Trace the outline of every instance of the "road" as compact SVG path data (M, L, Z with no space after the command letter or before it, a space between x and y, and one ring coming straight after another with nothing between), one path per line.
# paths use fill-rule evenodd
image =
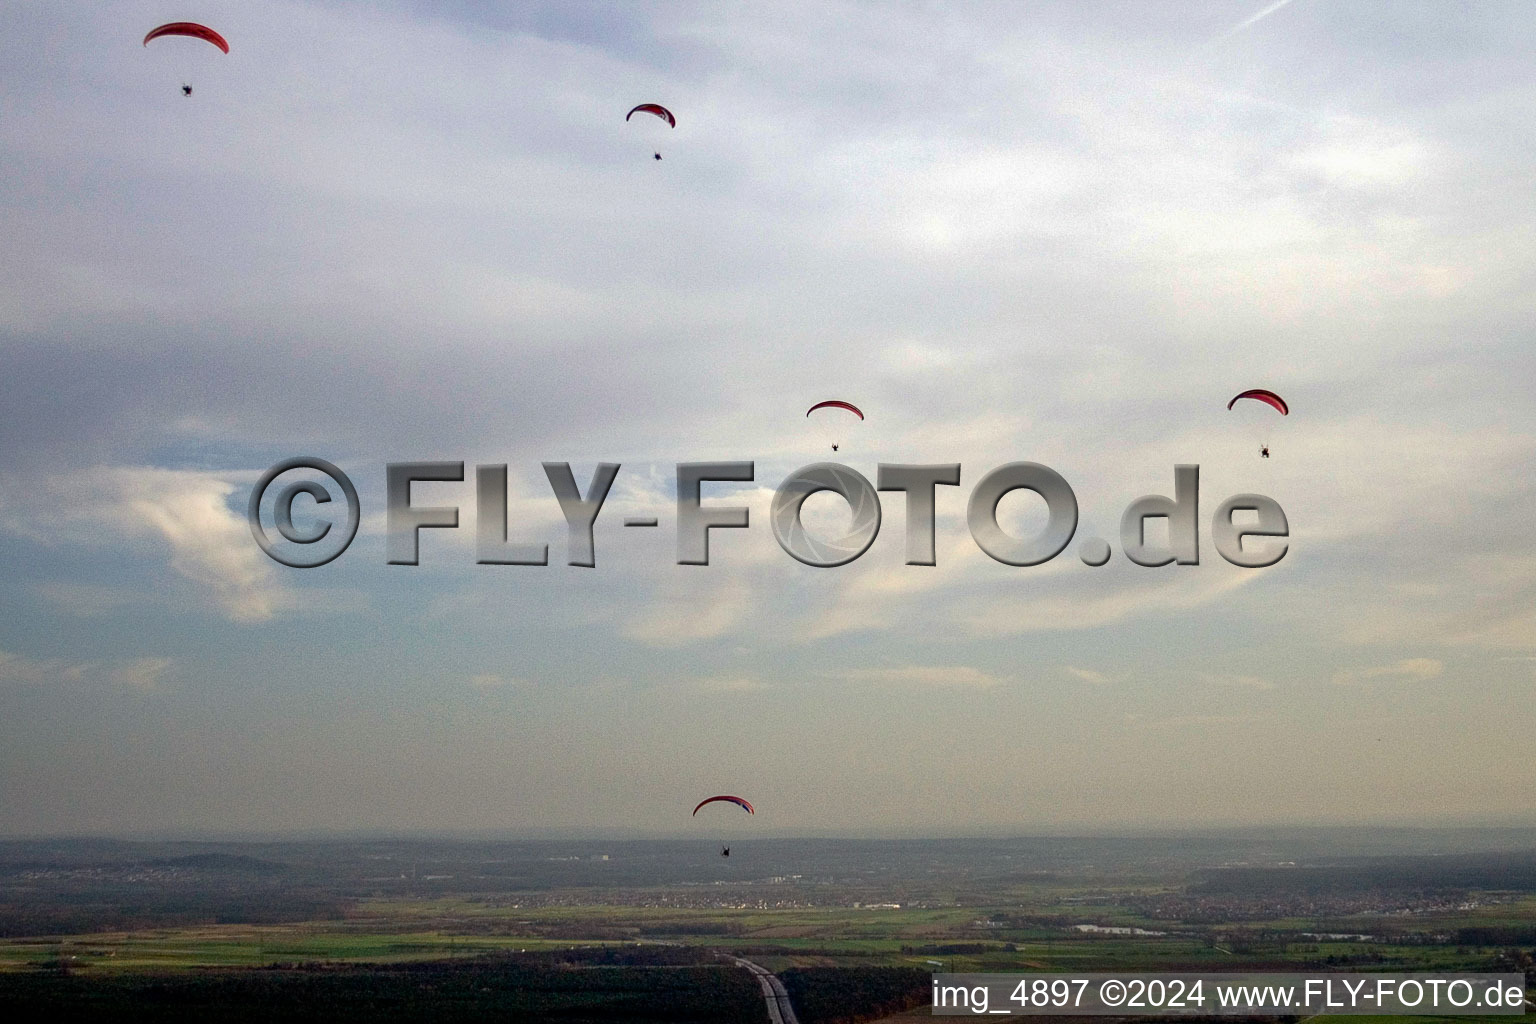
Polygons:
M748 970L757 977L763 992L768 1011L770 1024L799 1024L788 995L780 980L764 968L748 960L733 956L728 959Z

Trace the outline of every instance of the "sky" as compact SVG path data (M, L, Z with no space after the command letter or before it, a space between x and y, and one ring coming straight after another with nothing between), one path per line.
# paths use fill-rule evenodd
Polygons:
M752 799L760 834L1027 833L1294 823L1536 824L1528 760L1536 727L1536 353L1536 172L1536 9L1527 4L1262 3L206 3L7 4L0 25L0 834L234 834L363 831L695 833L692 805L718 792ZM823 570L790 559L768 528L773 490L798 467L834 458L874 481L879 463L961 463L961 486L938 488L937 566L904 565L905 505L887 493L880 536L857 562ZM292 570L260 553L243 511L262 470L299 454L335 462L358 486L363 522L353 546L326 567ZM1072 545L1040 567L993 562L966 531L966 499L987 471L1015 460L1045 464L1071 483L1081 515ZM1138 566L1120 551L1119 514L1137 496L1172 493L1175 464L1200 465L1200 565ZM713 531L710 566L676 565L675 464L752 460L752 483L706 485L705 504L749 506L749 529ZM415 485L415 503L459 506L460 529L423 531L419 566L386 565L385 465L463 460L469 480ZM1268 569L1239 569L1216 555L1209 517L1230 494L1272 496L1291 526L1287 557ZM476 565L473 466L507 464L511 538L550 544L549 566ZM600 461L622 465L595 529L596 567L567 566L565 522L539 464L567 461L583 487ZM1019 490L998 506L1003 528L1027 537L1045 522L1039 499ZM186 38L139 42L152 26L188 18L215 26L231 54ZM1226 409L1230 396L1257 386L1286 396L1288 418ZM805 504L810 528L836 536L850 513L825 492ZM857 403L866 420L803 410L829 397ZM1094 536L1116 549L1102 569L1075 554ZM627 110L648 101L671 108L676 129ZM625 515L656 515L658 530L625 530Z

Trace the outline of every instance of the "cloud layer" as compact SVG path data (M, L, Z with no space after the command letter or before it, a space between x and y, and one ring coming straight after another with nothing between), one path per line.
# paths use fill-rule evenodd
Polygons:
M206 5L233 52L139 46L152 4L21 6L0 16L0 92L6 102L0 260L0 475L3 831L597 826L666 828L694 791L751 790L773 828L977 828L1330 819L1442 820L1468 804L1413 748L1459 757L1484 806L1536 816L1510 765L1529 745L1536 572L1528 538L1536 455L1531 312L1536 211L1529 67L1536 15L1519 3L1451 13L1386 4L1212 3L1102 10L1071 3L875 8L857 4L599 6L286 3ZM886 494L882 535L858 563L813 571L780 552L767 526L773 488L798 465L835 457L852 465L962 462L962 486L938 488L937 566L905 566L902 501ZM363 495L363 530L343 559L307 572L266 561L242 521L248 486L265 466L303 453L346 468ZM424 531L420 567L384 564L383 465L417 458L510 466L509 532L551 546L548 567L475 565L473 483L419 485L418 502L461 506L461 529ZM1021 570L988 560L965 528L966 497L987 469L1024 458L1061 471L1080 503L1078 536L1050 565ZM1142 569L1119 553L1119 511L1200 463L1202 565ZM674 464L754 459L750 486L710 485L709 503L750 507L750 529L713 531L711 567L676 566ZM1239 570L1215 556L1208 519L1223 497L1270 493L1290 517L1290 553L1272 570ZM596 532L598 568L566 566L566 527L538 464L569 460L583 482L600 460L624 464ZM1225 400L1252 385L1286 394L1291 417L1245 422ZM832 440L803 410L832 396L856 400L869 417ZM1038 503L1019 493L999 506L1003 527L1023 536L1044 523ZM638 101L666 102L678 128L622 119ZM1118 549L1106 568L1084 566L1076 545L1097 536ZM657 515L659 530L624 530L624 515Z

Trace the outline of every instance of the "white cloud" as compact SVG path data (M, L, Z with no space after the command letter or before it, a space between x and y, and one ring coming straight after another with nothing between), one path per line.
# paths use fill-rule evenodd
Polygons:
M99 467L45 481L39 489L27 489L27 506L7 508L6 525L14 531L48 542L67 542L94 547L113 542L156 543L174 571L197 586L227 618L239 622L268 621L288 598L266 557L254 543L244 518L228 504L238 485L223 474L144 467Z
M1440 676L1444 670L1444 662L1429 658L1410 658L1400 660L1391 664L1339 671L1334 674L1333 681L1336 685L1349 685L1362 682L1379 681L1391 682L1422 681Z
M999 636L1045 631L1078 631L1104 627L1137 617L1169 615L1204 606L1254 581L1257 576L1214 565L1172 566L1144 570L1145 575L1131 583L1125 578L1090 578L1087 583L1068 589L1062 586L1057 592L1020 596L1001 594L963 599L950 613L952 625L973 636Z
M665 580L622 627L624 635L645 645L663 648L681 647L727 635L743 625L754 606L750 581L723 571L712 571L711 567L680 567L680 571L694 572L691 581L700 585L695 588L675 578Z
M579 18L496 10L216 0L238 52L178 96L162 52L137 47L105 5L17 5L0 40L0 522L54 550L21 548L1 589L31 628L148 633L157 661L17 661L0 677L164 688L198 666L250 723L248 743L292 744L313 724L245 685L253 664L204 608L238 623L268 620L313 599L312 579L366 579L370 658L339 659L330 632L274 625L267 634L297 661L318 651L326 690L377 692L381 664L406 703L435 708L432 680L518 695L522 675L555 710L598 677L625 680L579 709L636 764L667 764L691 724L632 727L632 698L751 692L763 679L798 724L794 760L823 777L848 754L840 735L818 750L819 702L792 681L893 661L831 688L850 702L881 687L949 687L980 704L1034 653L1062 694L1086 702L1146 694L1089 689L1145 676L1188 716L1185 738L1218 737L1229 705L1285 704L1264 687L1336 672L1359 687L1422 677L1369 650L1442 655L1477 699L1527 681L1524 664L1479 661L1536 651L1536 569L1519 511L1532 506L1532 126L1508 115L1536 97L1525 44L1532 15L1468 8L1448 37L1439 15L1415 12L1373 35L1346 3L594 6ZM366 499L361 549L378 550L378 466L397 457L509 462L515 538L549 541L547 570L497 571L473 565L473 481L421 489L454 496L463 526L429 533L421 571L381 571L360 549L332 569L304 574L273 566L255 548L235 507L252 453L317 451L357 468ZM869 475L878 461L964 463L962 488L940 488L939 566L902 566L898 498L875 547L856 565L819 572L791 562L766 531L767 499L782 470L828 455L802 414L812 400L855 399L869 413L841 455ZM1051 566L998 567L975 549L961 514L985 469L1032 458L1063 471L1080 497L1080 537L1116 539L1118 512L1185 460L1202 463L1203 565L1087 568L1070 547ZM757 458L751 531L716 531L711 568L673 566L671 463L678 459ZM1292 520L1293 551L1279 567L1240 573L1216 558L1208 516L1224 495L1273 492ZM538 463L625 462L599 529L597 571L568 570L564 526ZM596 808L615 785L587 770L566 729L541 729L523 748L549 769L551 808ZM211 822L249 805L283 827L338 806L216 760L255 800L209 799ZM1262 465L1223 401L1242 386L1273 386L1293 400ZM894 785L925 773L911 735L913 701L869 702L871 742L889 747ZM1229 754L1188 747L1183 766L1210 780L1235 816L1270 784ZM1068 722L1041 708L1039 754L1070 786L1076 746ZM1391 813L1435 775L1402 772L1370 793L1369 813ZM624 123L631 104L670 98L677 131ZM1444 732L1480 765L1507 749L1474 726ZM1168 767L1139 758L1137 804L1174 789ZM469 742L401 773L406 789L476 751ZM333 731L342 746L366 747L381 734L358 715ZM136 790L185 821L197 792ZM13 729L65 725L52 749L62 762L74 720L14 719ZM620 514L661 515L660 530L618 532ZM1396 695L1420 713L1440 687L1404 686ZM36 818L71 828L41 783ZM1305 735L1309 711L1292 711L1275 735ZM766 789L792 774L754 758Z
M836 673L836 677L852 682L968 688L973 687L994 687L1006 681L1002 678L969 666L913 666L859 669Z
M749 693L763 691L769 688L765 682L755 676L712 676L689 680L689 686L700 691L714 693Z
M74 661L62 659L36 659L0 650L0 685L35 687L65 687L91 683L141 693L158 691L174 663L172 659L163 657L142 657L122 660L100 661Z
M70 664L55 659L35 660L0 650L0 679L7 683L33 686L64 680L75 682L82 678L89 663Z
M148 693L159 689L167 672L173 664L172 659L160 657L144 657L130 660L117 666L111 670L110 677L114 684L140 692Z
M1337 118L1328 123L1324 139L1317 144L1291 156L1291 167L1304 174L1316 175L1334 186L1359 187L1400 184L1428 174L1430 157L1426 144L1406 131L1360 122L1352 118Z
M1275 0L1238 23L1221 36L1222 40L1228 38L1247 29L1290 4L1293 0Z

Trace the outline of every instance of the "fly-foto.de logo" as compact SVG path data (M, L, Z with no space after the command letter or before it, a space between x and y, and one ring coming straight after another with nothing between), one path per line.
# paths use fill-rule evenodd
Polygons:
M961 485L961 464L879 464L875 484L847 465L822 461L794 471L775 490L768 520L775 539L786 553L808 566L831 568L857 560L874 543L881 525L881 491L905 496L905 564L935 566L936 489ZM316 457L287 458L266 471L252 490L247 515L255 541L273 560L297 568L315 568L336 559L353 542L361 519L360 501L351 479L335 465ZM991 558L1014 567L1046 564L1067 548L1078 529L1078 501L1069 483L1053 469L1034 462L1012 462L991 470L976 483L967 500L966 524L974 541ZM1200 564L1199 465L1175 466L1173 496L1145 495L1132 501L1121 515L1119 543L1125 557L1141 567ZM754 482L754 461L679 463L676 467L675 527L678 565L709 565L711 531L750 528L749 508L706 493L708 485ZM386 558L390 565L418 565L420 530L459 528L458 505L413 505L411 487L416 482L464 482L464 462L402 462L386 464ZM1276 564L1289 550L1289 525L1283 509L1270 497L1245 492L1222 500L1210 520L1211 538L1220 556L1234 565L1256 569ZM476 562L483 565L548 566L549 539L520 535L519 525L508 521L508 466L498 464L475 466ZM567 564L596 567L594 527L622 465L601 462L583 491L567 462L544 462L543 469L567 526ZM1047 524L1031 537L1004 531L997 514L1000 501L1016 489L1034 492L1046 504ZM801 520L806 499L823 491L841 496L851 512L851 526L843 537L816 537ZM1078 555L1087 566L1105 566L1114 555L1109 540L1094 536L1080 541ZM624 517L624 527L658 528L659 516ZM1148 522L1166 521L1166 541L1151 538ZM296 504L305 517L302 526L294 522Z

